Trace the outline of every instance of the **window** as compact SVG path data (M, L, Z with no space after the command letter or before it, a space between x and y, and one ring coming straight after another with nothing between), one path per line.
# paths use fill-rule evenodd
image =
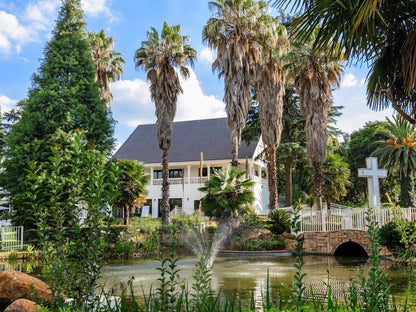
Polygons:
M182 208L182 199L180 198L172 198L174 199L169 199L169 203L170 209L171 211L176 208ZM161 216L161 205L162 199L158 199L158 215Z
M181 169L172 169L170 170L169 171L169 178L181 178L182 176L183 170Z
M172 169L170 170L169 171L169 178L181 178L183 174L183 170L181 169ZM153 178L156 179L161 179L163 178L162 174L162 170L154 170L153 174Z
M210 167L210 175L214 174L214 169L218 171L221 171L222 167ZM203 177L207 177L207 172L208 172L206 167L203 167L202 170L202 175ZM198 176L200 176L200 168L198 168Z
M156 179L162 179L162 170L154 170L153 174L153 178Z

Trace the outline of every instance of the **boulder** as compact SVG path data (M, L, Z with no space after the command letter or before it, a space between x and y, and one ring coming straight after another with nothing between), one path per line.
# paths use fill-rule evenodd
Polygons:
M0 273L0 302L7 303L12 302L12 300L21 298L30 299L35 299L32 297L40 297L48 301L52 299L51 292L48 285L42 281L38 279L21 272L11 270L7 270ZM33 296L33 291L37 295Z
M5 312L33 312L40 311L41 307L39 305L32 301L25 299L18 299L8 306L4 311Z
M240 242L244 243L245 242L251 240L264 240L272 238L273 236L272 232L270 230L261 228L257 228L253 229L246 229L241 232L240 237Z

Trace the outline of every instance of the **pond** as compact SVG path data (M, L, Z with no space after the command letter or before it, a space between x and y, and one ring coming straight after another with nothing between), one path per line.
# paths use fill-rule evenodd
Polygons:
M265 257L253 256L243 257L217 257L212 267L213 278L212 283L214 290L221 290L222 294L230 296L234 294L239 298L246 300L253 294L256 304L261 305L266 286L268 274L273 298L275 298L278 289L285 293L282 283L291 284L295 270L293 266L295 258L291 256L269 256ZM310 286L312 286L315 298L325 299L330 285L333 296L342 301L351 280L357 282L361 270L366 271L369 267L366 259L358 258L337 258L330 256L303 256L305 263L303 270L305 274L306 296L310 296ZM143 290L146 294L152 285L155 290L157 283L159 262L155 260L138 260L128 260L106 261L103 270L99 283L103 285L105 292L115 291L115 295L120 295L122 288L126 286L128 281L132 280L135 297L142 302ZM404 299L407 286L409 273L404 270L398 269L390 260L383 260L381 264L382 269L387 273L391 286L392 292L398 300ZM180 279L188 282L189 290L193 281L192 276L196 269L195 265L198 259L194 257L182 257L178 263ZM13 269L24 271L34 276L44 279L40 272L40 267L35 264L19 262L10 262L8 263L0 263L0 270Z
M275 297L278 289L283 290L282 283L291 284L296 270L293 266L295 258L291 256L280 257L272 256L263 257L251 256L245 257L217 257L212 268L213 277L212 284L214 290L221 290L223 294L231 296L235 294L240 298L248 299L253 292L255 301L260 305L266 288L267 278L269 274L270 288ZM315 298L325 299L330 285L333 296L342 301L351 281L357 282L361 270L367 271L369 266L365 259L359 258L337 258L330 256L303 256L305 263L303 270L305 274L306 296L310 295L310 287L312 286ZM113 285L125 284L131 278L135 296L139 297L151 287L154 289L157 285L156 280L159 276L156 269L159 265L158 261L150 260L127 260L123 261L111 261L106 263L100 283L105 286L105 291L110 291ZM388 275L391 285L391 290L397 299L404 298L407 285L408 272L396 268L390 260L383 260L381 266ZM197 258L185 257L180 260L178 264L180 278L188 282L189 289L193 281L192 276L196 269ZM120 293L120 288L115 288L116 293Z

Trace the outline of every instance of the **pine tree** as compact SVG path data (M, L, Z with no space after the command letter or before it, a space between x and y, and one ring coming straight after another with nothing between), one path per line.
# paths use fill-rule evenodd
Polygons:
M29 92L27 101L24 106L19 121L11 127L10 132L7 138L8 149L5 154L4 171L1 177L2 186L7 190L13 210L13 225L24 225L26 229L35 228L31 219L30 205L25 198L26 187L25 183L27 162L36 162L40 164L46 161L51 154L50 146L57 144L65 146L69 140L68 132L77 128L85 129L88 142L95 145L99 151L108 154L112 147L113 143L112 135L114 122L110 113L106 108L106 104L99 96L99 88L95 80L95 72L85 29L85 24L79 0L63 0L55 28L52 33L52 39L47 43L44 53L44 58L38 71L33 77L33 87Z

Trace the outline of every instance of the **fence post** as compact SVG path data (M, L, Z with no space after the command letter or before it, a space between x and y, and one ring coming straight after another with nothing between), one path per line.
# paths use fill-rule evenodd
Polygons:
M4 229L6 228L2 227L1 228L1 251L5 250L4 249Z
M24 227L22 226L20 227L21 231L21 235L20 238L21 242L21 246L20 249L23 250L23 246L24 234Z

